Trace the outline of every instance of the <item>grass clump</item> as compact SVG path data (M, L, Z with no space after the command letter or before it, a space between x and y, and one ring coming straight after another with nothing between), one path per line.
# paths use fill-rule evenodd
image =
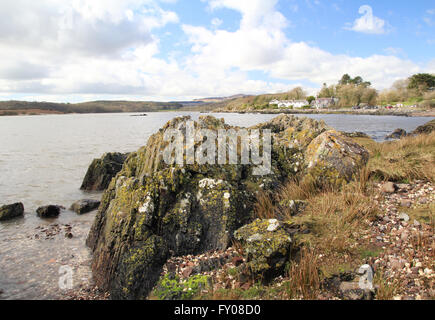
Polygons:
M397 182L407 182L417 180L435 181L435 132L428 134L424 134L406 137L396 141L380 143L375 143L363 140L357 141L362 143L370 152L370 158L367 167L372 176L381 180Z

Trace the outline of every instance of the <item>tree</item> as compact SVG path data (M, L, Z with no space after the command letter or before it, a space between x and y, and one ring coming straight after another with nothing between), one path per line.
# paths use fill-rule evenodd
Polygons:
M307 100L309 104L313 103L311 102L317 99L313 96L309 96L308 98L307 96Z
M344 74L339 82L339 85L346 85L350 83L351 83L352 79L349 75L350 74Z
M420 73L412 76L409 79L408 89L416 89L422 92L426 91L435 87L435 75L426 73Z

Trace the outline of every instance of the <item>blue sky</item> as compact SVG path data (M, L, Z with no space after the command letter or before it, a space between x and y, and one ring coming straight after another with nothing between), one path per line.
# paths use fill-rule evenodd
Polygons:
M155 100L181 100L211 96L223 96L241 93L250 94L287 91L296 86L302 86L312 94L324 83L335 83L343 73L362 76L380 90L390 87L395 80L402 79L418 72L435 72L435 2L426 0L411 1L397 0L360 1L354 0L163 0L73 0L69 1L42 0L37 2L28 0L2 0L0 6L0 100L14 99L71 102L101 99Z

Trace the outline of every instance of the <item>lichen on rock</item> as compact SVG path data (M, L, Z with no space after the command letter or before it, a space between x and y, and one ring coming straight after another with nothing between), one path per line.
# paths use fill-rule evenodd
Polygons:
M267 278L273 275L279 274L283 269L289 257L292 241L290 235L286 230L283 223L275 219L257 219L250 224L244 226L235 232L235 239L241 243L250 272L255 275L260 275Z
M99 209L86 242L93 251L92 268L96 284L103 289L109 289L113 298L132 299L145 298L158 279L163 265L168 257L202 253L212 250L226 249L234 238L234 233L237 229L241 240L249 244L251 252L250 263L254 272L267 274L282 268L288 256L291 241L288 234L278 221L268 225L257 222L249 228L238 229L254 221L253 208L259 190L272 190L288 179L297 175L302 176L307 172L306 152L307 146L311 146L313 159L319 149L327 151L320 158L328 169L333 170L328 162L338 165L338 176L345 180L355 172L355 167L364 153L362 148L335 134L323 134L330 129L323 123L311 119L282 115L270 121L247 129L270 129L272 137L271 171L269 175L259 176L253 174L253 164L227 164L223 165L201 164L169 164L162 160L164 150L170 143L163 138L166 129L179 129L186 136L186 123L191 117L179 117L170 121L160 130L149 138L147 145L130 154L119 173L113 178L103 195ZM204 115L194 122L194 130L197 134L200 129L216 130L231 129L236 132L242 128L228 126L223 120ZM323 140L332 141L346 151L338 153L324 144ZM260 229L245 239L243 230ZM194 143L196 151L200 144ZM260 243L268 243L262 247Z
M330 130L321 134L308 145L305 157L305 162L308 169L306 174L315 180L320 185L340 186L351 181L360 169L367 163L369 155L367 150L363 147L334 130Z

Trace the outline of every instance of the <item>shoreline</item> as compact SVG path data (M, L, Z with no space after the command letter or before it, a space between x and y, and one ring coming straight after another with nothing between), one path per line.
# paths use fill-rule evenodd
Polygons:
M272 110L244 110L240 111L234 110L214 110L210 111L188 110L173 110L149 111L146 113L158 113L177 112L181 111L186 112L190 112L211 113L209 114L220 113L247 114L291 114L295 115L302 114L333 114L356 115L390 116L413 117L435 117L435 110L407 110L403 111L399 110L334 110L322 109L318 110L313 109L305 110L288 110L274 109ZM136 113L134 112L113 112L91 113L77 113L71 112L65 113L47 110L27 110L29 113L8 114L8 110L0 110L0 117L5 116L29 116L52 115L65 115L78 114L82 115L87 114L105 114ZM10 112L20 112L20 110ZM140 114L144 112L136 112Z
M209 112L211 113L227 113L250 114L291 114L295 115L302 114L333 114L356 115L362 115L385 116L391 116L414 117L435 117L435 110L396 111L386 110L331 110L321 109L319 110L248 110L244 111L224 110L217 110Z

